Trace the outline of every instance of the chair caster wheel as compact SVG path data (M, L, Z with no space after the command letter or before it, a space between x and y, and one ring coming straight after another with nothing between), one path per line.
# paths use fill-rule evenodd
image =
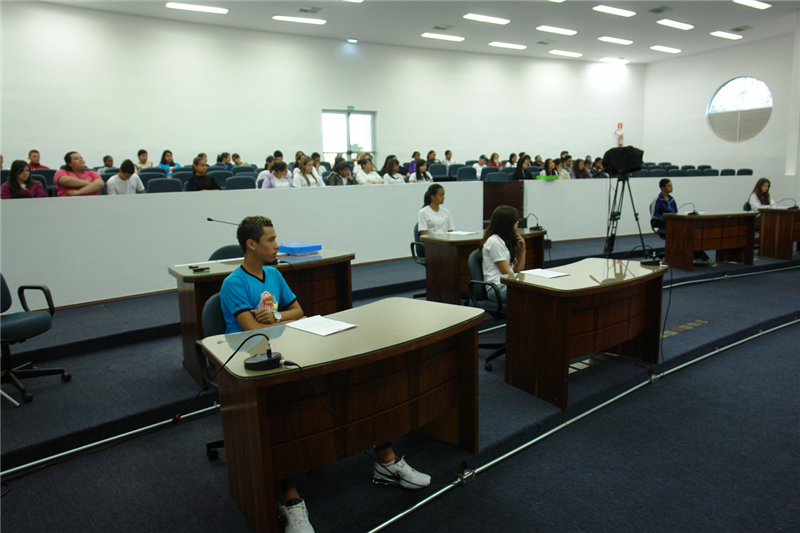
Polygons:
M492 371L493 369L492 365L490 362L486 362L488 363L485 363L485 370L488 371Z
M32 402L33 398L32 394L28 393L24 393L22 396L22 399L24 403L28 403Z
M62 382L68 382L70 381L72 376L68 373L65 373L61 375L61 378Z
M217 459L219 456L219 451L215 449L211 449L213 450L207 450L206 456L207 454L208 459L212 461Z

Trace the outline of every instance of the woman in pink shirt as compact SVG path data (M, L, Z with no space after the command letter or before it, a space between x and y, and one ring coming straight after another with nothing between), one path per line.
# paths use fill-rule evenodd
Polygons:
M64 159L66 163L65 168L58 170L54 175L57 197L73 196L98 195L105 184L102 178L94 171L86 168L85 162L82 156L76 151L66 153Z
M7 181L0 186L0 198L5 199L28 198L40 198L46 196L44 188L40 182L30 178L30 169L29 164L22 160L17 160L12 163L9 175Z

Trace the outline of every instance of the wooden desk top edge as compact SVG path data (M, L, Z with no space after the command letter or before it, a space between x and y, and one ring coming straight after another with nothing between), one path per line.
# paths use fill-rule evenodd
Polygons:
M233 258L215 261L206 261L181 265L172 265L168 267L169 274L176 278L188 283L192 283L198 281L203 281L207 278L212 278L216 276L227 276L241 265L242 258ZM346 261L352 261L355 257L354 252L344 252L329 250L322 250L324 256L318 259L296 263L292 263L275 265L267 265L282 271L288 271L326 265L332 263ZM220 266L219 270L211 270L206 272L194 273L188 268L188 264L200 266ZM282 255L279 259L286 257Z

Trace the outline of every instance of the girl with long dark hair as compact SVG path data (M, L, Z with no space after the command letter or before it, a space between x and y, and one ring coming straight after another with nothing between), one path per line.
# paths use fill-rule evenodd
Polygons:
M41 183L30 177L30 167L28 163L23 160L16 160L12 163L7 181L0 186L0 198L5 199L32 198L38 198L45 197L46 193Z
M501 276L520 272L525 263L525 243L523 239L516 231L519 220L519 212L513 207L505 205L496 208L493 213L488 227L481 242L479 256L482 262L482 268L485 282L496 284L500 290L501 302L506 303L506 286L500 283ZM489 300L496 301L496 292L490 288L487 293Z
M433 233L445 233L453 231L455 229L452 217L448 209L443 206L445 195L444 187L438 184L434 184L429 186L424 196L424 207L419 211L418 220L418 228L421 235L427 235Z

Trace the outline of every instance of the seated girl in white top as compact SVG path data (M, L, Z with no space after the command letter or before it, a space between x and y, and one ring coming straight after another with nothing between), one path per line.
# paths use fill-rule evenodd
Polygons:
M373 161L366 157L359 160L360 167L354 176L358 185L366 184L383 184L384 182L383 178L375 171Z
M515 153L511 153L508 161L505 165L506 168L516 168L518 159L518 157Z
M287 164L283 161L276 161L271 165L272 171L270 172L266 170L259 175L259 179L264 174L264 180L262 183L262 188L266 189L271 188L287 188L294 187L293 180L289 173Z
M749 203L752 211L757 212L759 208L765 208L774 207L777 205L772 200L769 191L771 184L769 180L765 178L760 178L757 182L749 198Z
M432 182L434 181L431 175L427 170L427 162L423 161L417 165L414 172L409 175L409 183L419 183Z
M443 187L437 183L429 186L424 197L424 207L419 211L418 220L418 229L421 235L452 232L455 229L453 220L449 210L442 206L445 198L445 192Z
M386 172L383 177L384 184L405 184L404 178L399 172L399 162L395 158L386 162Z
M324 187L325 185L324 181L313 173L313 161L309 156L303 155L300 159L299 164L299 168L296 168L292 180L295 187Z
M523 239L516 231L519 219L519 212L511 206L499 206L493 212L490 223L484 234L479 253L482 263L482 268L485 282L492 283L498 286L502 303L506 303L506 292L507 286L500 282L500 276L519 272L525 263L525 243ZM491 288L486 288L487 296L492 301L497 301L497 293Z

